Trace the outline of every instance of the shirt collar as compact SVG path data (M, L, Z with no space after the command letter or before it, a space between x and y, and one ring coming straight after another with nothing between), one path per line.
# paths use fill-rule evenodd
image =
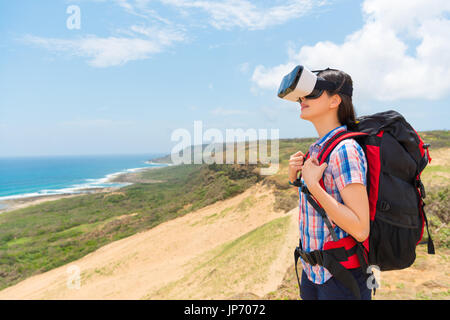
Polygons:
M321 138L316 141L313 145L313 147L318 148L322 148L323 146L326 142L328 140L332 137L338 132L347 130L347 126L346 125L342 125L333 129L326 134Z

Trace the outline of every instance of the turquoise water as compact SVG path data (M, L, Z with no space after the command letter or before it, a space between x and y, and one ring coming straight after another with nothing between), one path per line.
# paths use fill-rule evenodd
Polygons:
M143 154L139 155L113 155L91 156L66 156L42 157L0 158L0 200L43 195L71 193L79 193L81 189L121 186L126 185L122 183L112 183L108 181L113 175L120 173L137 171L141 168L166 166L163 164L148 164L146 161L162 156L162 154Z

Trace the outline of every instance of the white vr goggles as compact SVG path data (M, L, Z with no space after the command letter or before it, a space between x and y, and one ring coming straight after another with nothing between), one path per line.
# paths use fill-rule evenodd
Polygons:
M327 70L339 70L329 68L322 70L311 71L304 67L305 66L298 65L288 74L284 77L278 91L278 97L294 102L298 102L303 97L308 99L312 99L320 97L324 90L335 91L340 85L316 75L316 73ZM345 94L351 97L353 89L351 85L344 85L339 89L339 93Z

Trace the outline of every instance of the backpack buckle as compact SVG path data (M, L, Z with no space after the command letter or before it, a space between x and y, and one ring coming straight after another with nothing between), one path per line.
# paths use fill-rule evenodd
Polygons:
M424 199L426 198L426 194L424 186L422 182L419 177L419 179L416 180L416 188L419 188L420 192L422 198Z
M292 185L299 187L299 188L301 192L306 194L310 194L310 193L306 185L302 182L300 178L297 178Z
M293 183L289 182L290 184L297 187L301 187L302 185L301 179L299 178L297 178Z
M297 246L296 251L299 257L300 257L306 262L312 266L319 265L323 265L323 259L322 252L318 250L315 250L311 252L306 252L301 249Z
M382 211L389 211L391 207L389 203L386 201L381 201L380 204L379 209Z

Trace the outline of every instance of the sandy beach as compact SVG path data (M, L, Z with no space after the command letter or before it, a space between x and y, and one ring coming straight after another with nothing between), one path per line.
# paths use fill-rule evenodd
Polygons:
M121 173L114 176L109 179L108 182L119 183L155 183L162 182L161 180L145 179L141 178L141 173L150 170L161 168L162 167L150 167L146 168L140 169L134 172Z
M94 193L104 193L116 191L124 186L119 187L89 188L81 189L76 193L68 193L48 195L42 195L9 199L0 201L0 214L6 212L27 207L49 201L52 201L60 199L81 196ZM149 167L145 168L140 168L133 172L126 172L114 175L111 175L107 182L128 184L139 183L157 183L162 181L141 178L141 173L150 170L157 169L163 167Z
M80 196L87 194L105 192L110 192L119 188L116 188L96 188L81 190L80 193L73 193L50 195L46 195L27 197L12 199L4 200L0 201L0 214L6 212L27 207L30 206L39 204L44 202L57 200L59 199Z

